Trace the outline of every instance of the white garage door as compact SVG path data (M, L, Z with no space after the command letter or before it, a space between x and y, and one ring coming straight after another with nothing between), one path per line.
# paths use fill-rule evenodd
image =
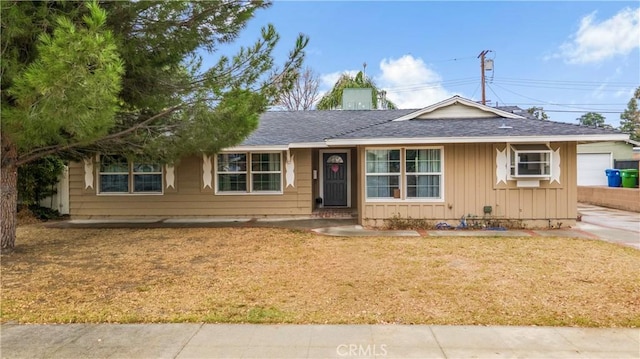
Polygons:
M611 153L595 153L591 154L579 153L577 156L577 184L584 186L600 186L598 185L606 186L608 182L605 170L612 167Z

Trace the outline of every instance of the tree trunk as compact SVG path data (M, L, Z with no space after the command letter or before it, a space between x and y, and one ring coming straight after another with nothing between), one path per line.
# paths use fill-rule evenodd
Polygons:
M0 173L0 194L1 198L0 205L0 225L1 235L0 251L5 252L9 252L13 250L15 246L17 218L17 147L6 137L2 135L1 144L2 149Z

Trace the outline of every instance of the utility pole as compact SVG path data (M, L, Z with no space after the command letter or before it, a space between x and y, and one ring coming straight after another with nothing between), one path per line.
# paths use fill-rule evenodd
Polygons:
M485 55L491 51L489 50L484 50L479 54L477 58L480 58L481 66L481 73L482 101L482 105L486 105L485 81Z

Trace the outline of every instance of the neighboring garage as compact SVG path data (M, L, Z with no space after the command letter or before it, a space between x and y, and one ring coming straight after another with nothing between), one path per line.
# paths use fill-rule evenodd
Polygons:
M577 182L578 186L608 186L608 181L604 170L610 168L615 168L614 166L618 165L619 169L628 168L637 168L637 162L634 161L633 148L640 146L640 143L631 140L625 141L612 141L577 144ZM630 161L635 163L626 163Z
M613 162L612 153L578 153L577 158L577 182L578 186L606 186L608 182L605 172L606 169L612 168Z

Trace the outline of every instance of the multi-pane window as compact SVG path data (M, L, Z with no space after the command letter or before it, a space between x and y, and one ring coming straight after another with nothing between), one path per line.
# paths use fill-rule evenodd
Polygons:
M217 155L217 192L257 193L264 192L278 192L282 191L282 164L281 153L269 152L265 153L226 153ZM250 164L248 167L248 159L250 159Z
M217 163L218 183L218 191L231 192L247 192L247 155L244 153L230 153L228 154L219 154Z
M282 176L281 171L281 159L280 153L252 153L251 158L252 164L251 168L252 172L252 191L281 191L281 180Z
M133 190L135 193L156 192L162 192L162 170L161 165L153 163L138 163L134 162L132 165L133 181Z
M395 149L391 150L366 150L366 188L367 198L394 198L394 194L397 196L400 185L400 150Z
M402 149L366 150L366 197L372 199L396 198L401 199L441 199L443 182L442 153L441 148L430 148L428 149Z
M440 149L408 149L405 151L406 185L406 198L441 198L441 180L442 176L441 167L441 153Z
M551 151L545 144L532 144L528 145L510 145L510 175L513 177L524 177L545 178L551 176Z
M100 158L99 181L99 193L106 193L120 194L131 193L162 193L162 169L161 165L153 163L147 163L129 162L125 157L116 155L102 155Z

